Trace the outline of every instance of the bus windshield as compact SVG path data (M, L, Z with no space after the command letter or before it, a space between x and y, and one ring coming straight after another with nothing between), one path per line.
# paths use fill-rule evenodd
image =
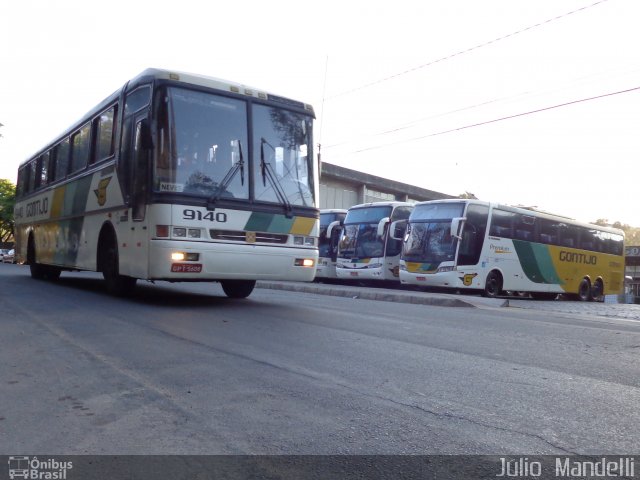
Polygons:
M249 172L254 171L255 200L305 206L314 206L312 163L312 117L265 105L253 105L253 159L249 158L249 143L247 105L244 101L213 94L168 86L158 113L159 121L154 186L157 191L183 193L210 198L249 199Z
M404 247L402 257L405 261L438 264L442 262L454 260L456 247L456 242L450 233L452 218L461 217L464 207L464 203L449 203L437 204L417 205L411 214L407 231L407 237Z
M360 208L349 210L345 219L344 232L339 247L340 256L345 257L380 257L384 256L384 239L377 236L378 223L384 218L390 216L392 211L392 207L388 206L382 207L374 207Z

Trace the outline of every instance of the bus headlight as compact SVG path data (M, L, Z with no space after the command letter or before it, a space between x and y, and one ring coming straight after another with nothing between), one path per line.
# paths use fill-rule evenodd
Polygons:
M191 238L201 238L201 230L199 229L195 229L189 228L188 231L188 237Z
M309 258L298 258L300 259L295 259L294 264L294 266L309 267L313 267L315 264L314 260Z
M171 257L172 261L198 261L199 259L199 253L189 252L172 252Z
M173 236L176 237L185 238L187 234L187 229L183 227L174 227L173 230Z

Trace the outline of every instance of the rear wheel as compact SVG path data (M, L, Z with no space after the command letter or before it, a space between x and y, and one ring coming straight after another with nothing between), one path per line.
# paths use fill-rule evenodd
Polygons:
M255 280L225 280L221 282L222 289L229 298L245 298L249 296L252 292L255 286L256 282Z
M487 275L484 292L484 296L491 298L496 298L502 293L503 281L502 277L500 273L494 270Z
M27 252L27 263L29 264L31 277L34 279L41 280L45 279L45 275L46 267L43 265L36 262L36 253L35 242L33 236L30 236L28 241Z
M136 282L135 278L119 274L119 261L118 248L114 234L110 234L102 241L100 250L102 271L106 286L107 291L111 294L119 296L127 295L132 293L135 287Z
M593 299L592 295L590 279L584 278L581 282L579 286L578 293L578 297L580 301L590 301Z
M600 278L596 280L592 289L592 300L600 302L604 300L603 293L604 295L604 287L602 279L600 279Z

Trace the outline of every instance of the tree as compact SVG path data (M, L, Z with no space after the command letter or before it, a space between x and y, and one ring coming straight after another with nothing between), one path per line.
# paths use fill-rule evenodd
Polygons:
M14 184L10 181L5 179L0 179L0 242L4 243L13 239L14 229L14 212L16 188Z
M465 199L477 199L477 198L473 193L464 191L466 192L459 195L458 198Z

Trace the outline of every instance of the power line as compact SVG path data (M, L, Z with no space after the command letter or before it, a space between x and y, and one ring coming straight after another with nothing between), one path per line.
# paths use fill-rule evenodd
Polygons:
M628 93L635 91L640 90L640 86L627 89L571 101L524 112L468 125L425 135L408 139L362 149L352 152L355 153L360 153L393 145L402 144L455 132L499 122L559 108L613 96Z
M396 74L394 74L358 87L327 97L326 100L329 100L349 94L399 77L416 71L456 57L490 45L497 42L514 36L545 25L568 16L585 10L610 0L599 0L594 3L566 13L557 16L508 34L477 45L437 59L421 65L417 66Z
M594 78L612 72L609 70L581 77L558 88L531 90L479 102L452 110L433 114L429 116L412 120L396 126L388 127L386 129L357 138L353 138L324 146L325 149L329 149L350 144L360 140L364 140L365 137L371 138L393 134L412 128L423 122L450 115L483 107L493 104L505 101L512 100L525 96L538 95L541 93L548 93L566 89ZM635 69L629 72L625 72L625 74L638 72L640 69Z

